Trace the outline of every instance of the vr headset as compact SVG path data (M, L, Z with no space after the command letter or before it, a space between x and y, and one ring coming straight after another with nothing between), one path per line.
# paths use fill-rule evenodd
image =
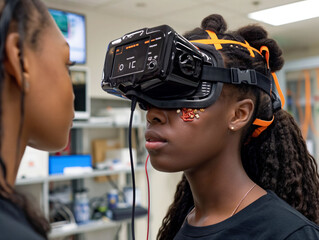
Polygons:
M111 42L108 47L105 60L102 82L102 89L110 94L129 99L135 98L139 103L141 108L145 110L150 106L169 109L178 108L205 108L213 104L218 98L220 94L224 83L237 84L248 84L259 88L268 94L273 97L273 104L276 109L281 108L281 102L273 83L273 79L266 76L251 69L245 70L241 70L237 68L225 68L222 57L213 45L204 44L199 41L192 43L176 32L170 26L164 25L155 27L142 29L126 34L122 37Z

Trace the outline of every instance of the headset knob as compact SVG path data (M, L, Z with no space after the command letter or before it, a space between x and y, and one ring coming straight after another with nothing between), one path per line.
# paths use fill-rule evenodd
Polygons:
M196 64L193 57L189 54L185 53L179 56L179 62L180 70L186 75L190 76L194 74L196 68Z
M154 69L157 65L157 61L154 59L148 63L148 69L150 70Z

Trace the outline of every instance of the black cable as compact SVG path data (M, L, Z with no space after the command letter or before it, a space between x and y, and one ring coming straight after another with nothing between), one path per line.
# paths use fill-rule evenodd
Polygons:
M132 150L132 130L133 116L137 101L135 97L132 97L131 109L131 113L129 125L129 146L130 158L131 168L132 182L133 194L132 213L131 227L132 235L132 239L135 240L134 222L135 216L135 202L136 196L135 181L134 166Z

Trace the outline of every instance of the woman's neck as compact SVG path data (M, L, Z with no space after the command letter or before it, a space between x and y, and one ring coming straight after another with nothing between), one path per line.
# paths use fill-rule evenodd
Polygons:
M13 87L6 82L4 86L3 93L3 99L4 99L2 108L2 124L1 149L1 157L6 167L6 182L13 188L20 163L20 162L27 144L27 133L23 130L20 136L19 131L21 116L21 105L20 101L21 93ZM0 182L3 186L3 177L0 177Z
M16 178L20 163L21 159L23 155L26 144L21 143L20 145L20 149L16 152L17 140L12 139L8 139L3 142L2 147L3 148L1 156L4 163L6 167L6 180L8 184L12 187L14 186Z
M198 226L205 226L214 224L222 221L230 217L238 205L238 211L239 211L266 193L266 192L256 185L245 197L245 195L254 185L254 183L247 175L243 168L239 154L235 157L233 153L229 152L222 158L213 160L203 166L195 171L184 172L189 182L193 197L195 206L195 210L190 214L188 220L191 225Z

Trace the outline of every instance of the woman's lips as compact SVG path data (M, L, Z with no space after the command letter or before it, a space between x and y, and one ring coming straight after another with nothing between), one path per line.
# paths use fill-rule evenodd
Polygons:
M159 135L158 133L152 131L148 131L145 133L145 137L146 141L145 146L147 150L157 150L163 147L167 144L167 140Z
M167 142L153 141L155 142L150 141L146 141L145 146L148 151L154 150L158 150L163 147L167 144Z

